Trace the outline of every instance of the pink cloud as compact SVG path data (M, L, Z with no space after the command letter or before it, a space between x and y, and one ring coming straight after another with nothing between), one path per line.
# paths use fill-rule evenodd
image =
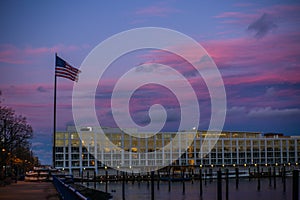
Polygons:
M252 10L251 9L251 13L236 11L231 11L225 12L215 16L215 18L223 20L222 21L222 23L243 26L248 25L265 13L271 16L277 22L281 24L283 24L290 23L291 19L299 18L300 17L299 12L300 14L300 6L298 5L273 5L271 6L265 7L254 11ZM245 7L250 7L251 5L246 4ZM240 6L239 3L237 6L241 7Z
M73 45L65 45L61 44L55 45L51 47L32 47L28 46L23 48L10 44L0 44L0 62L4 63L15 64L31 64L33 63L35 59L31 59L34 57L43 55L51 53L60 52L72 52L77 51L84 48L88 48L88 46L86 45L79 46Z
M181 11L179 10L174 8L168 7L165 5L153 5L148 7L139 9L135 11L136 16L137 15L148 16L157 16L161 17L166 16L173 13L178 13Z
M1 98L3 99L1 104L13 108L16 112L16 114L25 116L30 124L32 125L35 131L43 129L51 129L52 125L53 115L53 84L40 84L33 84L11 85L1 85L0 88L2 94ZM72 102L72 84L60 82L58 87L57 102L57 112L59 116L59 119L57 124L61 127L65 128L65 124L72 118L71 108Z

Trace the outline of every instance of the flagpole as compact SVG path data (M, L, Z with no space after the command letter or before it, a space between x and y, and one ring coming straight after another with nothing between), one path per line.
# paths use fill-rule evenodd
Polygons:
M54 82L54 102L53 106L54 104L53 119L53 158L52 156L53 160L53 166L55 169L55 158L56 148L55 150L56 144L55 146L56 140L56 95L57 79L56 73L55 71ZM55 53L55 63L56 61L57 53Z

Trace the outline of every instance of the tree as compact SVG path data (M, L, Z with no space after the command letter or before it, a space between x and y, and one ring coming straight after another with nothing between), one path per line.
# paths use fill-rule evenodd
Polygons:
M13 109L6 106L2 106L0 100L0 142L1 154L0 161L1 167L4 166L11 165L17 159L22 160L29 155L24 156L25 152L30 152L30 144L29 139L31 139L33 135L33 130L30 124L28 124L26 118L21 115L16 115ZM20 149L23 149L23 154L20 154ZM16 157L20 155L23 155L22 157ZM28 158L32 159L30 154ZM1 97L1 90L0 95Z

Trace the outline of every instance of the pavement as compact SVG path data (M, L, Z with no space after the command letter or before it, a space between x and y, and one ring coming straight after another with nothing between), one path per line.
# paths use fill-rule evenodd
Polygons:
M0 187L0 200L60 200L59 196L52 182L30 182L18 181L17 183L13 183L9 185L3 186Z

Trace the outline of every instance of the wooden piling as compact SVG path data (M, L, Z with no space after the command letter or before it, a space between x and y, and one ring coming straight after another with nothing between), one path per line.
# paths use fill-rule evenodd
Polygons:
M151 171L151 200L154 200L154 171Z
M217 198L218 200L222 200L222 173L220 169L217 171Z
M183 188L182 193L185 194L185 175L183 169L182 172L182 184Z
M236 166L235 170L236 180L236 189L238 189L239 181L239 170Z
M193 185L194 181L194 169L190 169L192 170L192 178L191 182Z
M283 168L283 192L286 192L286 174L285 165Z
M248 178L250 182L251 180L251 170L249 166L248 171L249 177Z
M122 199L125 200L125 172L122 172Z
M211 169L210 167L209 171L210 181L208 182L212 183L213 177L212 167Z
M270 188L272 186L271 181L271 166L270 168L269 166L268 171L269 185Z
M149 177L151 179L148 171L147 174L147 187L149 190Z
M205 187L207 184L207 179L206 181L207 177L207 169L205 169L204 177Z
M170 169L168 171L168 190L170 193L171 189L171 174L170 176L171 166Z
M161 189L160 188L160 173L158 169L157 171L158 178L157 181L157 190Z
M200 181L199 179L200 183L200 195L201 197L203 193L202 180L202 170L200 167L199 171Z
M93 175L94 183L94 189L96 189L96 180L97 182L96 177L96 170L94 170L94 177Z
M274 166L273 171L274 185L274 189L276 189L276 168Z
M293 179L292 194L292 199L295 200L299 200L299 171L297 170L293 170Z
M135 176L132 170L132 184L134 184L135 180Z
M226 173L225 177L226 183L226 200L228 200L229 194L229 169L226 169Z
M108 190L108 172L109 171L105 170L105 177L106 175L105 182L105 191L107 194Z
M260 183L260 178L261 174L260 173L259 166L257 166L257 179L258 181L257 190L260 191L260 186L261 188Z

